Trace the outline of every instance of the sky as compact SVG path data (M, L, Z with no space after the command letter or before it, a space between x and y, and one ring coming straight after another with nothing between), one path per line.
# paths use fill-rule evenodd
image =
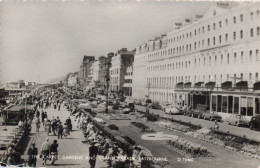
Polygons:
M0 39L1 51L0 68L1 70L0 81L4 83L22 79L26 81L45 82L51 79L64 76L68 73L78 71L84 55L89 55L98 57L103 55L105 56L110 52L115 52L123 47L131 50L148 40L172 30L174 22L182 21L186 18L190 18L196 14L204 14L210 7L215 5L217 2L190 2L168 1L164 2L150 1L127 1L123 0L111 1L106 0L100 1L90 1L86 2L86 0L78 1L68 0L64 2L52 0L38 1L40 0L27 0L27 2L10 0L6 2L1 2L0 9L0 24L1 28Z

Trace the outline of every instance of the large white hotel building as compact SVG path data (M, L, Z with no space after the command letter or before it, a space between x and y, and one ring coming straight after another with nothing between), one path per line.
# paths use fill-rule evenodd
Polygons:
M148 41L144 44L137 47L134 59L133 84L133 97L138 98L150 97L153 101L178 103L183 106L188 105L195 109L198 104L207 104L211 112L215 111L222 115L224 118L233 113L245 115L248 118L260 113L260 83L259 79L260 67L260 60L259 56L260 44L260 3L242 3L236 6L231 7L227 4L223 3L212 7L203 15L197 15L180 23L175 23L173 30L167 33Z

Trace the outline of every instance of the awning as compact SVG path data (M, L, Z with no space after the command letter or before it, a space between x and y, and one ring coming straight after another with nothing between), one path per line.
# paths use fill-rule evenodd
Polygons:
M217 83L215 82L209 82L205 84L205 86L214 85Z
M236 86L247 86L248 84L248 82L246 81L241 81L237 83L236 82Z
M260 81L255 83L254 84L254 90L260 90Z
M179 86L185 84L182 82L180 82L175 85Z
M205 82L198 82L193 85L198 85L196 86L203 84Z
M220 86L224 85L222 86L227 86L231 85L232 87L232 82L230 81L226 81L220 84L222 85Z
M183 84L185 85L188 86L186 85L191 85L193 83L190 82L185 83Z

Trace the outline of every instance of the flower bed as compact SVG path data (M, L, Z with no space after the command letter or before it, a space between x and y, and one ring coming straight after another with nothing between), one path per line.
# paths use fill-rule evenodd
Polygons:
M147 119L147 121L151 121L152 122L160 120L159 119L159 115L156 115L147 113L146 115Z
M138 129L142 132L153 132L153 131L150 127L145 125L145 124L138 122L131 122L131 126L132 126Z
M208 151L206 147L200 145L189 141L182 138L178 138L178 139L174 141L175 140L169 140L165 145L170 147L171 149L172 147L181 150L183 154L187 155L191 157L213 157L213 155Z
M187 132L191 130L191 128L187 126L176 123L174 123L166 121L157 121L159 122L155 122L154 124L161 127L172 130L176 130L184 132Z

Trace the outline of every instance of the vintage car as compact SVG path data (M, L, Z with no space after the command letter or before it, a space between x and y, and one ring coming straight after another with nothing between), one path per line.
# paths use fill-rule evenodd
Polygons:
M215 121L216 120L220 122L222 121L222 117L219 115L213 112L212 114L208 109L206 112L205 110L202 114L202 116L198 116L198 118L203 118L205 120Z
M161 107L161 104L160 106L159 102L153 102L150 107L153 109L159 109L160 111Z
M243 126L247 126L245 127L249 126L249 121L246 120L244 116L237 114L232 114L230 117L226 118L227 123L230 125Z
M165 108L165 113L168 114L179 114L182 112L180 110L173 105L171 105Z
M249 124L249 128L252 130L260 130L260 115L255 115L257 116L253 116L250 121Z

